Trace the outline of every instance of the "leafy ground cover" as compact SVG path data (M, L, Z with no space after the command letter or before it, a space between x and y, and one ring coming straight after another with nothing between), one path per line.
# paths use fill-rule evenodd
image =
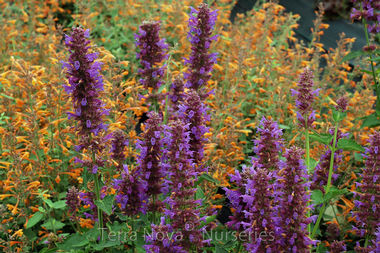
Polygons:
M328 26L323 23L323 8L319 9L314 25L312 40L308 45L296 39L293 30L297 25L298 16L284 11L283 7L275 3L260 3L246 15L240 15L232 25L228 16L235 1L221 0L206 4L195 0L173 1L123 1L113 0L95 1L1 1L0 60L0 200L0 246L4 252L328 252L378 252L380 246L379 213L380 126L379 78L378 19L379 7L376 1L357 1L350 17L362 22L367 36L367 46L357 53L349 51L355 38L347 38L342 34L337 48L325 51L319 39ZM348 64L354 58L355 66Z

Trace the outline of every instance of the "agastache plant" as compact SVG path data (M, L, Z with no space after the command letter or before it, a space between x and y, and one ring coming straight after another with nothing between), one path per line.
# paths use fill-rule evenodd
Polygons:
M161 134L163 130L161 124L163 119L155 112L151 112L147 114L149 115L145 125L145 130L141 140L138 140L136 147L140 150L137 160L138 167L136 173L141 177L142 183L146 187L145 192L147 201L150 196L153 200L149 204L149 211L157 211L160 205L158 201L158 196L165 191L165 187L163 183L163 178L165 174L164 169L161 163L161 157L163 150L163 146Z
M163 60L167 59L168 55L167 54L168 46L165 42L165 40L160 38L159 34L160 28L160 22L156 21L144 21L142 25L140 25L139 29L138 34L135 35L136 42L136 46L138 50L136 57L140 61L141 67L138 71L141 77L140 82L146 89L151 88L153 92L147 96L152 99L156 110L158 110L158 98L156 93L159 88L163 83L163 78L165 74L165 65L161 66L160 65Z
M380 32L380 23L379 25L380 17L380 2L377 0L353 0L353 2L358 4L360 8L354 7L352 10L350 17L354 20L363 20L365 23L367 27L366 27L369 33L371 33L376 34Z
M124 163L126 156L125 158L124 150L127 145L128 145L128 141L123 131L119 130L117 130L113 132L112 137L111 156L112 159L117 162L117 169L122 172L123 166L123 161Z
M98 172L98 168L104 165L104 161L96 155L105 148L102 144L106 139L98 135L101 130L105 131L107 127L103 122L103 116L109 113L104 107L104 103L100 99L100 94L103 90L103 79L100 73L101 67L101 63L96 61L99 53L90 53L89 50L90 49L89 30L85 30L79 27L72 29L71 35L66 35L65 39L65 43L70 53L68 62L62 62L63 66L66 70L66 75L68 79L69 85L64 85L66 92L71 95L74 109L74 113L68 113L69 117L78 121L77 131L80 138L80 145L77 146L77 152L86 148L91 154L91 161L78 159L77 157L76 161L81 163L88 168L94 175L95 191L96 199L100 201L100 185ZM99 228L103 226L102 211L97 207L97 215L93 216L98 218Z
M361 173L362 181L357 183L357 190L354 194L359 198L354 201L356 209L353 214L353 216L357 222L357 227L354 228L360 236L365 237L365 241L364 248L366 248L371 240L374 236L380 220L380 148L380 132L376 132L370 136L369 145L366 149L365 158L366 158L365 167Z
M206 127L206 123L210 120L210 116L207 112L208 109L202 101L196 91L191 90L183 95L183 103L179 105L178 115L185 123L189 124L190 140L190 149L193 161L196 165L198 171L204 171L205 169L202 163L204 156L204 145L207 140L205 135L208 131L208 127Z
M211 72L216 61L217 53L208 53L212 41L217 41L218 35L211 36L215 28L215 24L217 17L217 10L212 11L206 3L202 3L197 10L191 7L189 22L190 31L188 33L188 37L191 43L191 53L189 59L185 59L185 64L189 66L189 71L184 73L184 78L187 80L186 87L196 90L203 100L207 95L202 88L207 84L211 77Z
M173 232L173 237L179 239L170 241L171 247L177 247L180 252L195 252L203 247L205 243L202 233L205 228L201 226L201 221L205 221L200 216L200 200L194 200L196 189L194 185L198 174L195 169L191 156L189 141L189 125L178 120L171 123L165 130L165 141L166 145L165 156L167 160L166 164L168 168L167 175L167 182L171 192L170 196L165 201L167 207L164 212L166 222L170 221L170 225ZM161 244L161 242L154 240L151 245Z
M278 206L278 212L280 219L279 225L282 236L280 243L280 250L277 252L310 252L311 240L308 236L307 226L311 222L311 218L307 216L309 206L310 195L308 191L310 184L308 181L308 174L302 158L304 151L294 146L285 151L284 157L286 158L286 162L282 161L280 163L280 169L277 189L281 194L281 199Z
M278 169L279 153L281 152L283 144L282 145L283 140L281 138L282 134L282 130L278 128L278 124L270 119L263 117L260 122L260 126L257 128L257 132L260 134L260 138L254 141L255 146L254 146L253 150L257 156L251 159L256 162L258 167L264 167L268 169Z

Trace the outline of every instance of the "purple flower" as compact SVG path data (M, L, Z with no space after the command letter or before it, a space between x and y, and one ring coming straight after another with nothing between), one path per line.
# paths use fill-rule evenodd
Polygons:
M358 6L358 8L353 8L350 17L354 20L360 20L364 19L369 24L367 29L369 33L372 33L376 35L376 34L380 32L380 23L379 25L380 17L380 4L378 0L363 0L361 1L354 1L352 2L357 2Z
M161 137L162 128L161 124L162 120L160 116L155 112L149 112L145 127L146 128L143 134L142 139L137 141L137 148L140 149L140 154L138 155L137 162L138 166L137 168L137 172L140 176L143 183L147 187L145 191L147 195L146 198L157 196L165 191L163 183L164 169L161 163L163 149L163 145ZM150 210L157 210L158 206L152 206L160 204L157 202L152 204Z
M310 195L308 191L309 186L307 182L308 176L302 157L304 153L302 150L296 147L292 147L287 149L284 155L286 162L280 162L280 170L278 174L279 179L278 180L279 184L277 189L282 195L279 202L278 210L280 231L283 237L280 241L280 250L277 252L309 252L310 250L311 239L307 235L307 225L311 222L311 218L307 218L308 203L310 199Z
M191 156L190 146L189 144L190 138L188 129L190 124L184 124L181 120L176 120L169 125L165 130L164 139L166 148L164 152L165 164L168 169L166 179L166 183L172 192L165 201L167 207L164 212L166 220L170 220L173 233L182 235L182 239L176 242L176 240L169 242L172 247L180 247L187 252L194 248L201 249L205 242L202 235L204 228L199 225L203 219L200 216L200 201L194 200L196 189L194 185L197 176ZM189 224L191 227L189 230Z
M187 124L189 124L190 138L190 148L191 154L193 161L197 166L197 171L204 171L203 165L204 151L204 145L207 140L205 135L209 130L206 126L206 122L210 120L209 116L207 113L207 108L201 100L199 96L195 90L191 90L183 96L183 103L177 107L179 107L178 114L181 119Z
M261 119L260 126L256 129L260 134L260 138L254 141L255 146L253 149L255 153L258 157L254 157L253 159L257 164L257 166L264 167L268 169L274 169L278 168L278 161L279 153L281 150L283 145L282 144L283 140L281 138L282 134L282 130L278 128L278 124L264 117Z
M380 143L380 132L376 131L373 135L370 136L369 145L366 149L365 158L366 158L365 167L361 174L362 180L360 184L358 184L357 190L355 193L358 199L354 201L356 209L353 213L353 216L356 220L358 227L354 229L363 237L368 236L371 240L375 235L375 230L377 229L380 218Z
M341 97L336 101L337 105L335 106L336 110L343 112L345 112L347 109L348 102L348 98L344 96L342 97Z
M201 87L205 86L210 79L213 66L216 62L216 53L208 53L209 48L212 41L217 40L217 36L211 36L215 28L215 24L217 17L217 10L211 11L207 4L201 3L197 10L191 7L189 22L190 31L188 33L188 37L192 45L189 59L185 59L185 64L189 65L189 71L184 74L185 79L187 80L186 87L194 89L200 92ZM206 94L202 94L201 97L206 96Z
M79 126L77 128L78 132L81 137L81 149L88 148L91 144L89 138L88 138L92 132L96 135L102 130L106 130L106 125L103 124L102 116L108 113L108 111L104 109L104 104L99 98L99 94L103 89L103 80L100 74L101 67L101 63L95 62L96 58L96 55L89 53L90 45L89 47L90 41L86 39L86 35L89 32L79 27L73 29L70 36L66 35L65 43L70 53L71 53L67 62L62 62L63 66L66 70L66 75L70 86L65 86L65 90L71 95L74 107L74 113L69 113L69 118L74 118L79 122Z
M71 213L71 215L70 219L73 220L77 219L76 214L80 205L79 191L73 186L68 190L66 198L66 203L69 209L69 213Z
M315 90L312 89L314 84L313 79L313 73L309 68L305 68L303 73L300 76L299 81L297 85L298 86L297 90L291 90L294 97L296 95L296 107L298 108L297 117L300 126L306 128L312 127L312 123L314 122L315 118L315 113L312 108L315 98L318 94L319 89ZM306 118L307 120L307 126L306 123Z
M133 216L137 215L141 212L145 213L146 205L145 197L146 197L145 191L146 187L146 182L143 182L140 177L136 174L136 170L129 172L127 167L125 164L121 179L115 179L113 183L113 187L114 187L117 193L115 199L116 203L120 204L121 211L126 215Z
M344 241L338 241L334 240L331 244L330 247L330 251L328 252L333 253L341 253L346 252L346 246Z
M330 165L331 155L331 150L328 148L324 154L322 154L319 162L314 171L311 187L312 190L317 189L321 190L323 193L325 192L324 187L327 183ZM333 167L332 184L336 181L339 176L338 174L334 174L338 167L338 166L342 161L342 154L341 156L342 150L340 149L335 151L334 156L334 163ZM340 139L347 138L349 134L347 133L342 133L338 128L336 146ZM332 136L334 134L334 130L332 127L329 131L329 132ZM331 146L332 144L332 140L330 144Z
M144 21L142 25L140 25L139 29L138 34L135 35L136 42L136 46L140 51L135 55L140 61L141 67L139 70L141 77L140 81L146 89L150 87L156 90L160 87L163 82L162 80L165 72L165 66L158 67L160 63L167 58L167 53L168 45L166 44L164 39L160 39L159 33L160 29L160 23L157 21Z
M118 163L118 166L117 167L119 171L121 171L123 167L123 163L125 159L124 150L124 148L128 145L128 141L123 131L119 130L114 131L112 137L111 157L113 159Z
M177 76L171 85L170 90L169 97L171 104L170 109L171 111L170 112L173 117L174 118L178 116L177 113L177 112L179 109L179 105L182 103L184 94L184 82L182 78Z

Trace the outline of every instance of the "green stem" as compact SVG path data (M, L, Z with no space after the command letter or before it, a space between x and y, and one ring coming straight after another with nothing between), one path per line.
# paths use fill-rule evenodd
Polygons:
M327 185L325 193L325 195L327 195L331 187L332 176L333 172L334 159L336 148L337 137L338 127L338 121L335 125L333 141L333 144L331 148L331 154L329 171ZM320 210L316 224L315 224L311 235L311 239L314 238L314 237L319 226L321 220L326 208L326 202L324 202L322 207Z
M307 171L310 175L311 172L310 165L310 141L308 125L308 119L309 118L305 117L305 123L306 127L305 129L306 149L306 167ZM308 229L308 233L310 236L311 230L311 226L309 222L307 229ZM307 217L310 217L310 210L308 210L307 215Z

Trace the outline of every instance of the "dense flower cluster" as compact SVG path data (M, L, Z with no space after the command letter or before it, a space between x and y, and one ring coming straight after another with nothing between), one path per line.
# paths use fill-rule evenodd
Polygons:
M353 0L354 3L358 2L359 7L357 8L353 8L351 14L351 19L355 20L359 20L364 19L369 23L368 28L368 32L375 34L378 34L380 31L380 23L379 25L380 17L380 2L377 0L363 0L359 1Z
M257 164L257 166L264 167L268 169L274 169L278 168L279 154L282 148L282 140L281 138L282 134L282 130L278 128L278 124L269 119L268 120L264 116L261 120L260 125L257 129L257 131L260 135L260 138L254 141L255 146L253 150L257 156L252 158Z
M70 219L74 220L77 218L76 215L77 212L80 205L79 191L77 190L75 186L73 186L68 190L66 198L66 203L69 209L70 210L68 210L71 215Z
M156 21L144 21L142 25L140 26L138 34L135 35L136 42L136 46L140 51L136 54L136 58L139 59L142 67L138 70L141 76L140 82L144 85L145 88L153 88L154 91L159 88L163 82L163 78L165 71L165 66L159 66L160 63L167 58L167 53L168 45L166 44L164 39L160 39L159 33L160 29L160 22Z
M343 96L339 98L336 102L336 107L335 105L336 110L340 111L341 112L345 112L347 110L348 102L348 98L345 96Z
M197 166L197 171L204 171L202 161L204 157L204 146L207 139L205 135L208 131L208 127L206 127L206 122L210 120L209 114L207 112L207 108L200 98L196 91L191 90L183 95L183 102L179 107L178 115L184 122L189 124L190 138L190 148L191 154L193 161Z
M312 179L311 190L320 189L324 193L325 191L323 187L327 185L327 181L329 172L331 156L331 150L328 148L325 153L321 155L320 160L315 169ZM339 176L336 172L338 166L342 161L342 154L341 156L342 150L340 149L335 151L334 155L334 159L332 179L332 183L337 180ZM347 138L349 134L347 133L343 133L338 129L337 135L336 146L338 141L343 138ZM334 130L332 127L328 132L332 135L334 134ZM330 144L332 147L333 139Z
M309 68L305 68L303 72L300 76L299 81L297 85L298 86L297 90L292 89L292 95L296 97L296 106L298 109L297 114L297 118L301 127L307 128L312 127L312 123L314 122L315 118L315 113L313 110L313 102L318 95L319 89L315 90L312 89L314 85L313 78L313 73ZM307 125L305 124L307 119Z
M121 179L114 179L113 186L116 191L116 195L115 199L116 203L120 204L120 208L124 215L132 216L132 217L139 214L140 212L144 213L146 208L146 196L145 191L147 187L146 182L144 182L136 175L135 171L130 172L127 166L124 166Z
M250 252L275 252L277 245L274 243L276 234L275 220L276 220L273 204L273 189L270 183L270 181L274 175L265 168L261 168L254 165L253 166L245 169L250 175L245 186L245 192L241 197L242 201L246 204L243 212L248 221L243 221L242 224L245 230L243 231L250 235L249 242L245 243L246 249Z
M280 161L280 169L278 187L277 189L281 196L279 203L278 210L280 220L279 224L283 238L280 243L281 245L280 249L285 252L310 252L310 245L312 242L308 236L307 229L307 225L311 222L311 218L307 218L308 203L310 199L310 195L308 191L309 185L307 171L302 159L303 151L296 147L292 147L287 149L284 155L286 162Z
M333 241L330 246L330 253L341 253L346 251L346 246L344 241Z
M190 138L188 128L188 124L184 124L179 120L170 123L165 132L165 141L166 145L165 158L167 159L168 171L168 182L171 192L170 196L165 200L167 207L164 212L166 219L171 221L170 225L175 236L181 236L182 240L170 242L173 247L178 247L179 252L195 252L190 250L201 249L204 243L202 232L205 229L200 227L200 223L203 219L200 216L200 212L199 208L201 204L199 200L194 200L194 196L196 191L194 187L194 183L197 176L191 157L190 145L189 144ZM160 244L162 242L152 241L152 245ZM187 227L189 225L192 227Z
M361 173L362 181L361 183L357 182L357 192L354 193L359 199L354 201L356 209L353 215L356 219L358 226L359 227L354 229L362 236L374 237L380 218L380 143L380 132L376 132L370 136L369 147L366 148L365 159L366 157L365 167Z
M172 83L170 87L170 92L169 97L171 104L170 108L171 110L171 115L177 115L177 112L179 108L179 106L182 102L184 98L183 99L184 93L184 82L182 78L180 77L176 77L174 81Z
M200 92L201 87L206 85L211 76L210 72L212 71L213 66L216 62L217 53L207 53L213 40L217 40L217 35L212 36L212 35L217 17L217 10L211 11L207 4L202 3L197 10L191 7L189 23L190 30L188 33L188 37L192 45L190 57L185 60L185 64L189 65L189 71L184 74L184 78L187 80L186 87L194 89ZM201 94L202 98L206 94Z
M125 159L124 148L128 145L128 141L123 131L119 130L116 130L112 135L111 157L113 159L118 163L117 167L119 171L121 171L123 167L123 163Z
M78 120L79 124L78 131L81 138L81 145L78 146L79 149L86 148L92 145L93 150L95 148L88 138L92 132L96 135L102 130L106 130L107 128L102 119L103 115L108 114L108 110L105 110L103 102L99 98L99 92L103 91L103 80L100 74L101 67L101 63L94 61L98 58L98 53L89 53L90 45L89 47L90 42L87 38L89 37L89 31L78 27L79 28L74 28L70 36L66 35L65 43L71 53L68 62L62 62L64 68L66 68L66 75L69 81L69 85L64 85L66 92L70 94L72 98L74 106L74 113L68 113L69 117Z
M163 183L163 179L165 172L161 162L163 149L163 145L162 138L161 134L163 129L161 125L162 121L161 117L155 112L149 112L148 115L148 119L145 124L145 130L142 136L142 139L137 141L136 146L140 151L137 160L138 167L137 168L137 173L141 178L143 185L146 185L146 190L147 198L151 197L156 198L157 196L165 191L165 187ZM152 206L153 210L158 206ZM151 203L152 205L157 204L155 203Z

